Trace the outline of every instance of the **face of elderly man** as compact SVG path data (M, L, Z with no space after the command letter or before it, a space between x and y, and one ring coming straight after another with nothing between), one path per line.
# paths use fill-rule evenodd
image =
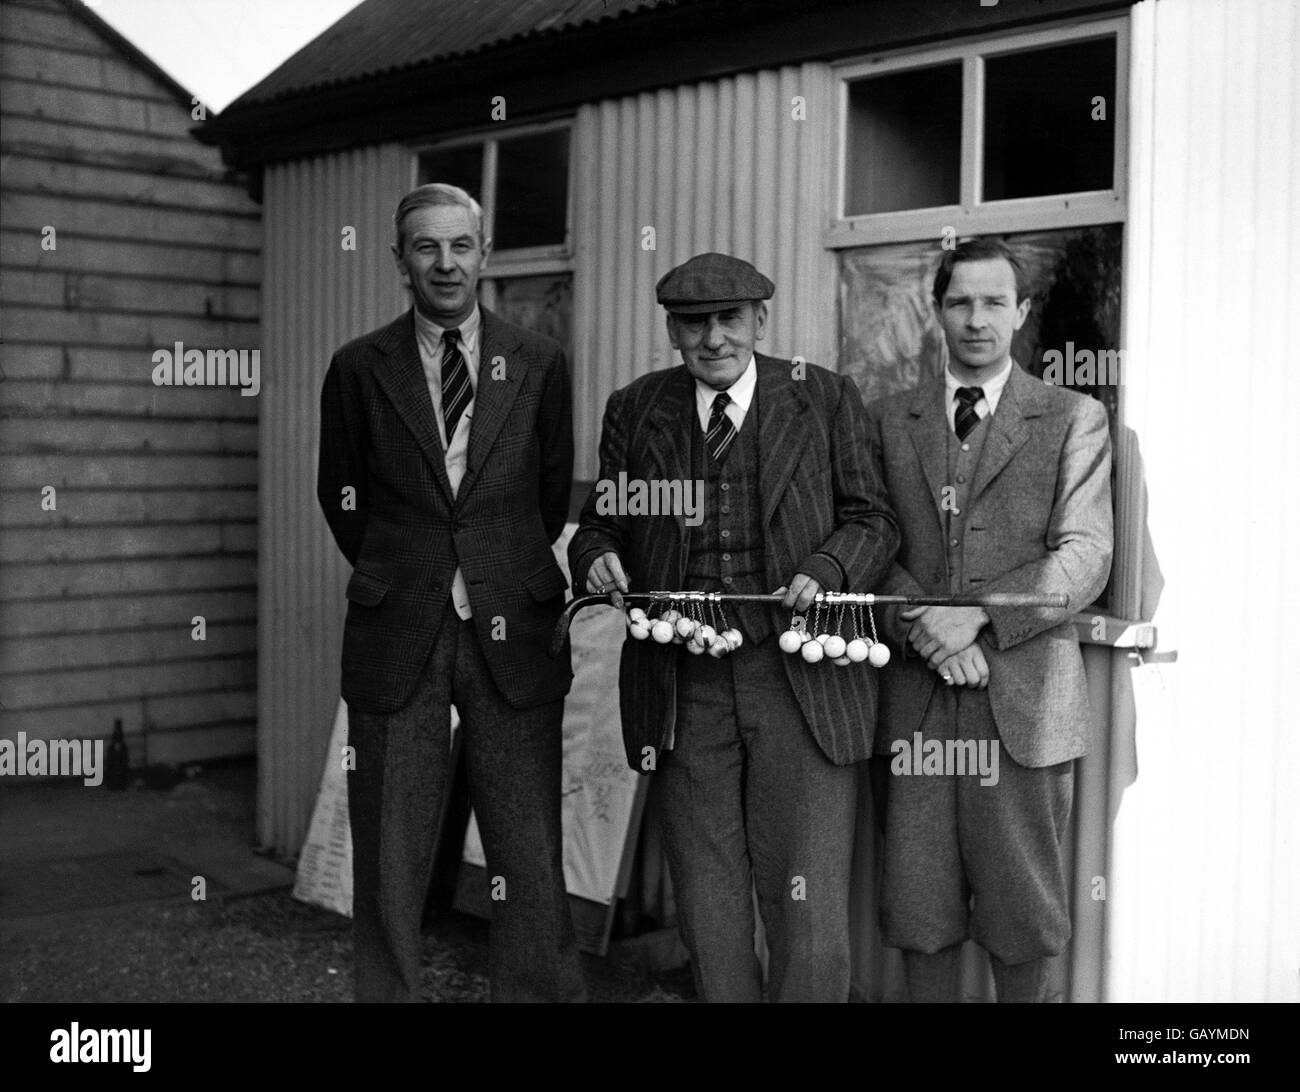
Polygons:
M738 304L719 311L700 314L669 313L666 321L672 346L679 351L686 366L693 376L717 390L724 390L733 384L745 370L753 354L755 344L764 337L767 313L766 304L758 300Z
M403 282L411 291L415 305L425 317L443 328L459 326L473 311L480 272L490 251L490 244L481 243L476 222L471 210L458 204L421 206L409 212L402 224L402 249L394 252Z

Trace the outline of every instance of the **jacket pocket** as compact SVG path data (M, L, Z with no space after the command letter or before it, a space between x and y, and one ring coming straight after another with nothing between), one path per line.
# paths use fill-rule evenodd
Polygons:
M523 580L523 585L537 602L545 602L566 591L568 586L561 569L552 561Z
M346 588L345 595L349 601L365 606L375 606L382 600L390 585L390 579L362 570L354 570Z

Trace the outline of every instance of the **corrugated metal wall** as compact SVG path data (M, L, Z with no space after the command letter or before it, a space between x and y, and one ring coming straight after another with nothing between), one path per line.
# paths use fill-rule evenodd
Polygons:
M269 168L264 181L265 261L260 447L258 667L259 839L282 853L297 853L306 832L339 695L339 657L347 566L329 534L315 495L320 386L331 355L345 342L394 318L406 305L390 252L392 208L411 182L411 158L404 148L386 145ZM344 250L344 228L355 228L356 249Z
M777 283L764 350L835 366L835 261L821 245L821 213L829 197L833 108L829 69L811 64L583 107L575 119L575 303L574 408L578 479L594 479L601 417L608 394L644 372L676 362L654 299L654 283L669 267L702 250L721 249L749 258ZM328 535L314 495L319 386L330 356L343 342L390 319L407 305L388 248L392 207L413 182L413 158L403 146L387 145L267 169L264 211L266 225L262 418L259 651L259 838L281 852L296 853L306 832L337 699L345 565ZM358 227L356 252L340 249L344 225ZM656 228L656 250L642 250L643 227ZM807 120L793 119L797 96Z
M677 363L654 294L655 281L672 267L699 251L720 250L750 260L776 283L763 351L835 367L836 263L820 239L832 187L833 83L828 66L810 64L658 91L584 107L578 112L573 153L577 164L574 391L578 479L594 480L601 418L608 394L646 372ZM655 228L655 251L642 249L645 228ZM796 121L796 98L805 119Z
M1295 364L1295 305L1300 296L1300 212L1295 179L1300 176L1300 17L1292 0L1142 2L1133 9L1133 177L1126 286L1130 361L1122 413L1145 467L1152 551L1142 571L1143 612L1159 625L1161 651L1178 653L1177 660L1128 671L1112 690L1116 740L1128 740L1130 773L1117 778L1109 905L1107 998L1127 1001L1300 1000L1300 721L1295 710L1296 618L1300 602L1294 440L1300 403L1300 371Z

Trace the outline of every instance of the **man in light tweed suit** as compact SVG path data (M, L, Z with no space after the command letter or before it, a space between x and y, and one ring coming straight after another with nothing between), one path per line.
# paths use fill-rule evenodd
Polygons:
M949 350L947 375L868 406L902 533L902 547L883 591L915 594L1060 593L1068 600L1064 608L933 607L884 612L896 656L882 679L879 754L890 754L881 914L884 941L902 949L912 1001L958 1001L960 947L969 936L990 951L998 1001L1044 1001L1047 957L1060 952L1071 934L1061 844L1072 801L1072 761L1085 753L1092 725L1082 659L1070 616L1088 607L1105 586L1112 553L1109 432L1106 412L1098 401L1032 378L1011 359L1011 340L1030 310L1020 264L1005 243L993 239L968 241L945 253L935 277L932 298ZM914 754L939 746L955 758L984 749L997 776L953 768L919 768Z
M657 770L670 872L699 995L707 1001L761 1001L763 984L754 949L754 887L771 952L769 994L772 1000L847 1000L849 981L848 886L855 807L856 762L870 758L876 711L875 670L810 663L780 651L776 640L794 610L804 612L818 591L870 589L885 575L897 549L897 530L881 484L859 394L852 382L819 367L756 355L774 285L746 261L705 253L668 272L656 286L672 342L684 365L643 376L608 399L600 448L600 480L704 482L703 521L691 527L681 512L649 516L603 513L594 489L568 551L575 591L685 589L785 594L784 610L768 604L726 610L745 642L723 658L688 655L684 646L626 640L620 667L620 704L627 759L641 773Z
M318 498L339 548L354 568L348 587L341 676L356 767L347 774L353 852L356 997L368 1001L419 1001L420 923L434 859L436 833L450 774L450 703L459 711L470 791L494 888L489 977L493 1001L577 1000L586 996L560 867L561 710L572 679L568 651L552 660L546 649L564 602L565 579L551 549L567 520L573 453L570 393L566 357L558 344L506 322L477 304L479 272L490 251L477 202L457 187L431 183L405 195L395 213L397 266L415 306L387 326L354 340L336 353L325 376L322 398Z

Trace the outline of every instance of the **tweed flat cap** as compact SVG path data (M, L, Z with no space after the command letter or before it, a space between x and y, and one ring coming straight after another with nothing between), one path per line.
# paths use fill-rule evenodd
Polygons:
M693 314L709 313L726 309L744 302L770 299L775 290L774 284L750 263L728 255L710 252L695 256L666 273L656 284L657 301L670 312Z

